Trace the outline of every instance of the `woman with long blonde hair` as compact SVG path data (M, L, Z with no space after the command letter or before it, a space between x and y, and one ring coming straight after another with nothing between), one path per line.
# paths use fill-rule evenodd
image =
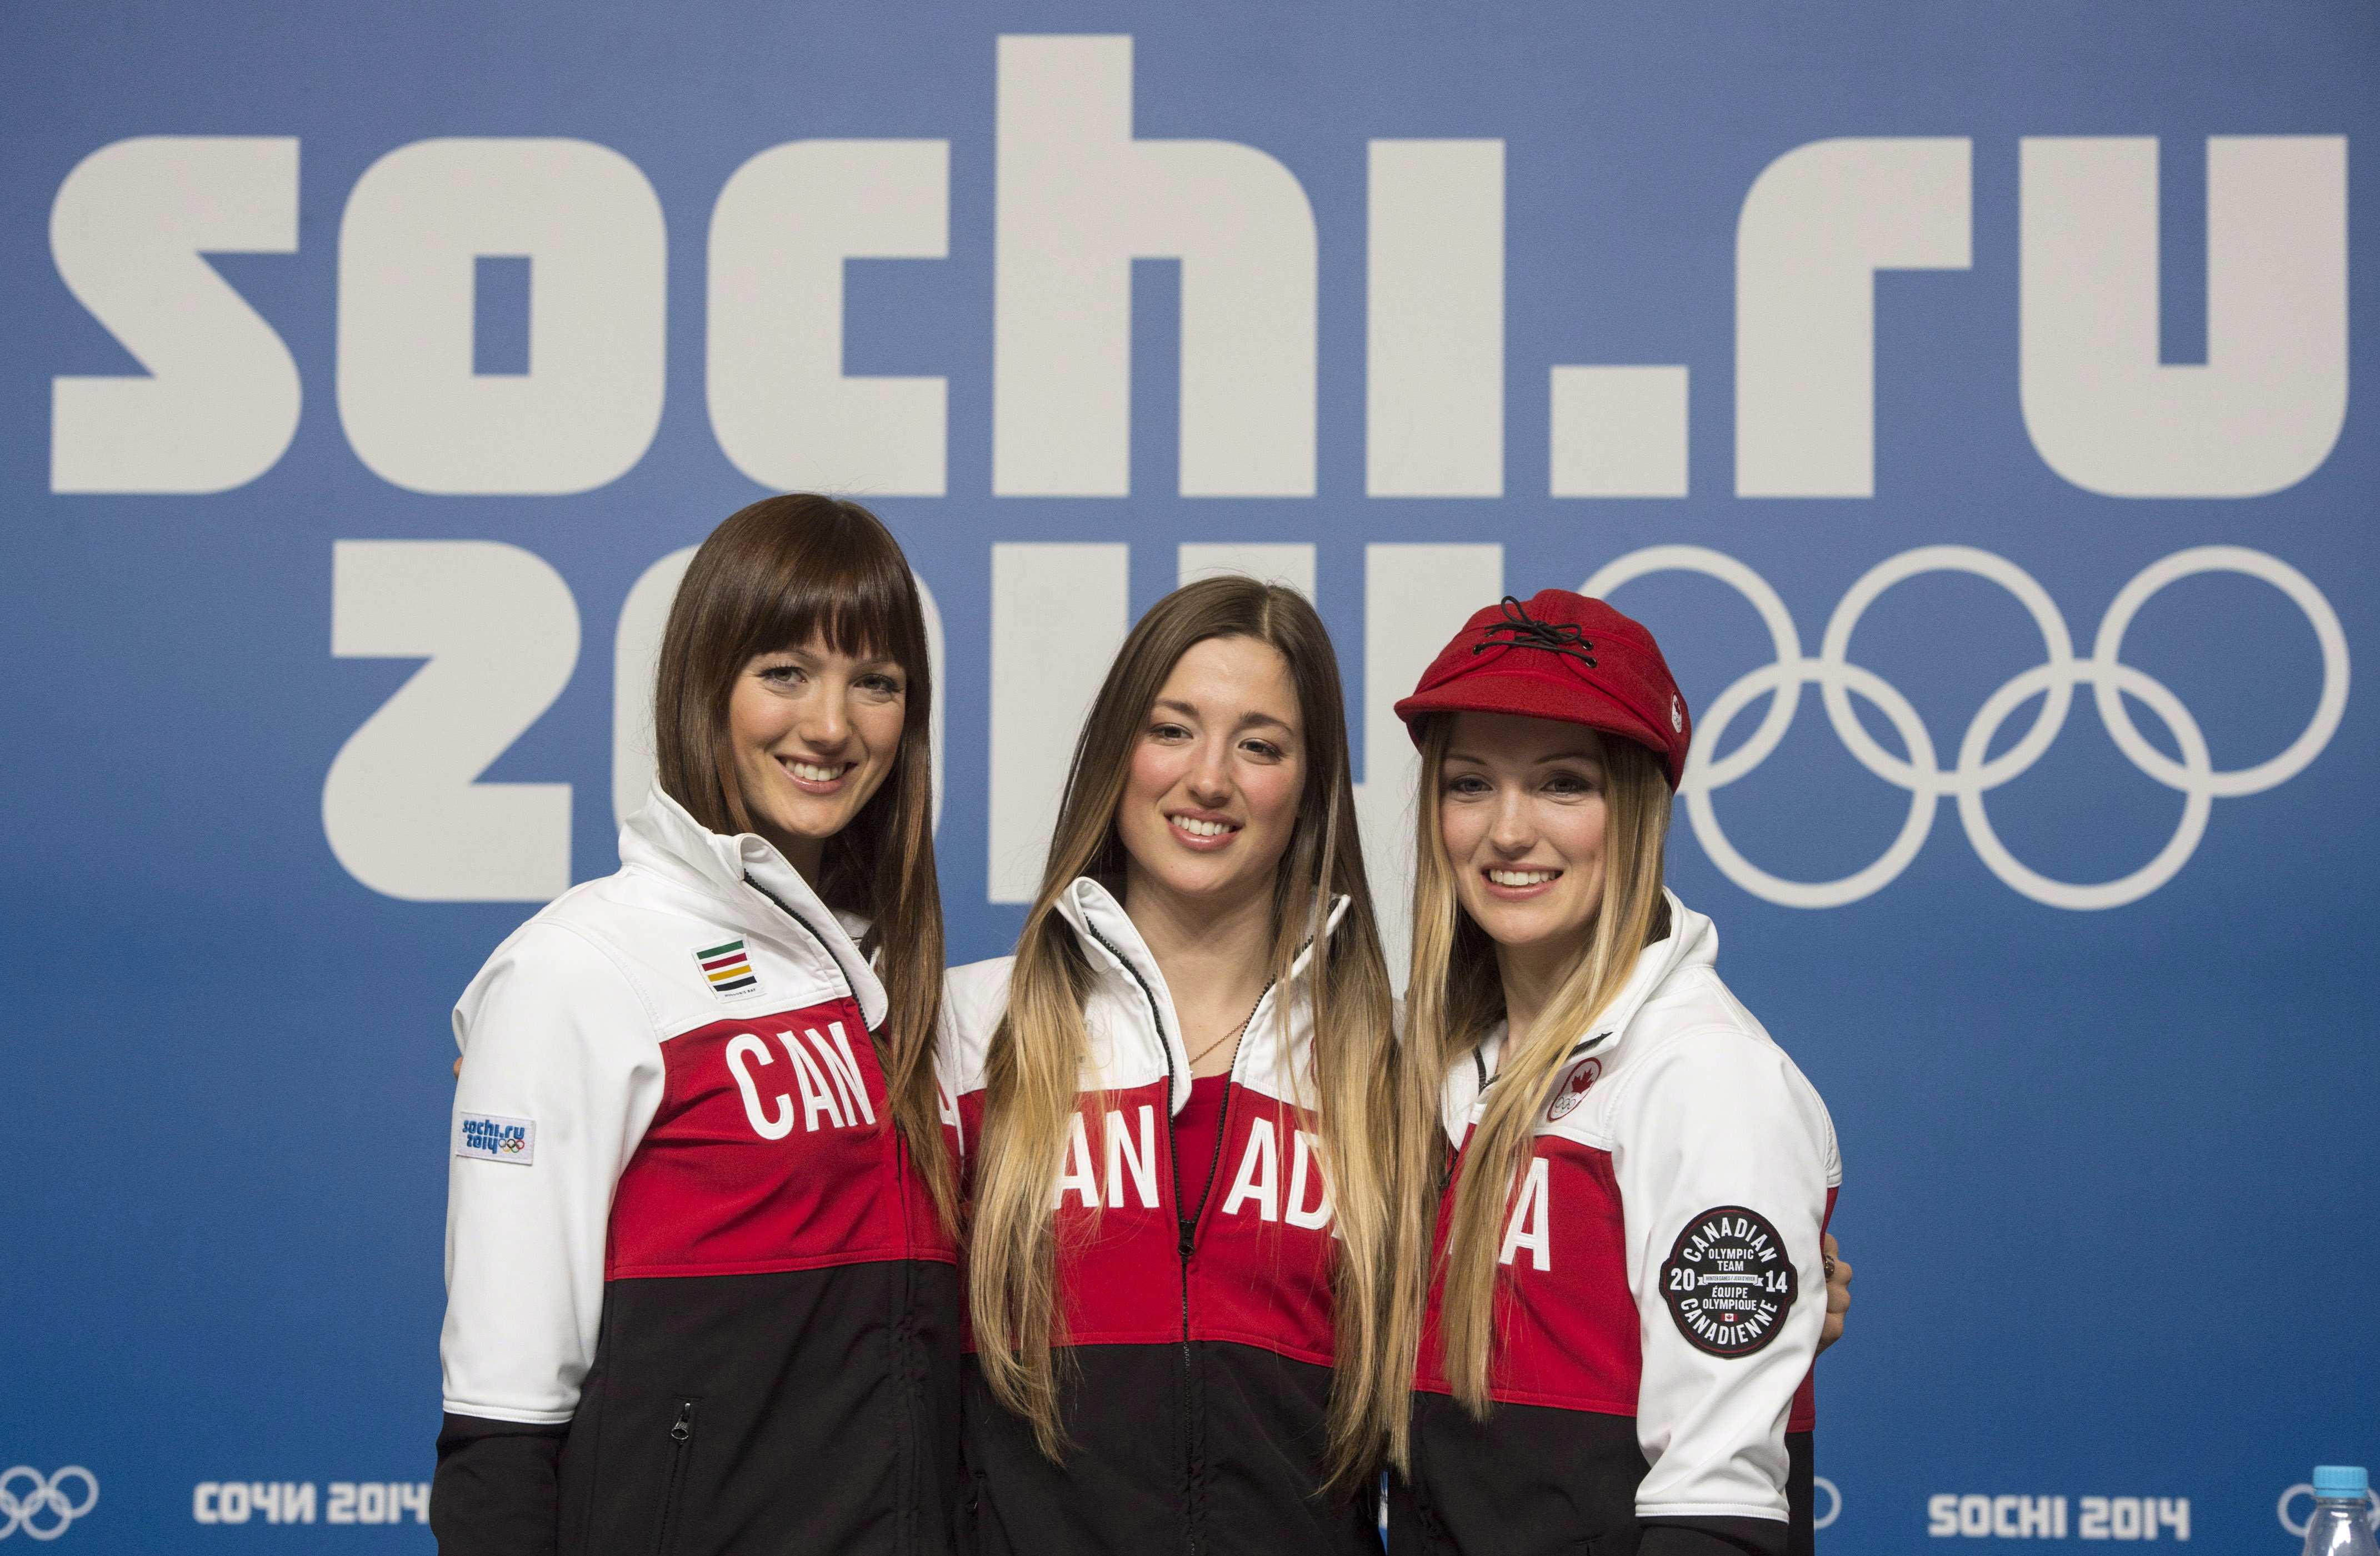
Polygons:
M1228 577L1186 585L1150 609L1116 656L1078 740L1043 879L1014 956L953 970L945 994L946 1064L960 1104L970 1218L965 1438L973 1542L983 1551L1376 1551L1374 1486L1384 1443L1402 1426L1410 1354L1388 1346L1390 1274L1399 1246L1392 1168L1396 1105L1390 993L1356 836L1343 703L1331 645L1311 604L1289 589Z
M1664 888L1662 860L1671 799L1692 737L1684 703L1650 633L1600 602L1550 590L1477 613L1398 706L1423 751L1406 1052L1438 1106L1407 1121L1405 1185L1436 1210L1437 1252L1427 1270L1407 1269L1400 1311L1422 1314L1408 1469L1390 1489L1390 1550L1521 1553L1583 1550L1664 1556L1779 1556L1808 1546L1812 1365L1827 1318L1825 1230L1840 1176L1834 1131L1820 1097L1718 977L1716 929Z

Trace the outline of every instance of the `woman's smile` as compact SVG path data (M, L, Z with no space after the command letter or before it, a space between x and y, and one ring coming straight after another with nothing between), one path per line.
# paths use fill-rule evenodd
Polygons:
M1167 818L1176 844L1202 852L1216 852L1227 847L1239 836L1244 825L1225 815L1201 810L1167 811Z
M1540 868L1491 868L1480 871L1487 881L1487 892L1492 898L1511 902L1527 901L1548 893L1565 872L1560 869Z
M1525 947L1560 964L1583 950L1602 904L1605 864L1606 778L1599 737L1591 730L1563 722L1507 714L1462 711L1441 766L1440 834L1448 857L1456 864L1457 899L1491 938L1506 948Z
M808 642L752 657L730 689L728 732L752 825L808 877L820 866L825 841L840 833L880 790L897 762L905 728L906 675L898 663L885 657L862 658L843 652L815 635Z
M1136 887L1212 903L1269 893L1277 865L1293 834L1305 776L1296 689L1286 661L1277 649L1254 638L1232 637L1203 639L1184 652L1148 711L1132 756L1114 823Z
M816 762L780 754L776 758L778 764L796 787L808 794L824 796L835 793L852 772L861 764L856 761Z

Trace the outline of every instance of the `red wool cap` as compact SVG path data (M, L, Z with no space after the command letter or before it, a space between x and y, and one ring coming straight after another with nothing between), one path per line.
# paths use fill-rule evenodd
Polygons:
M1426 670L1413 695L1394 704L1418 745L1416 721L1426 714L1460 711L1508 713L1582 724L1641 744L1662 758L1673 791L1682 775L1693 728L1686 706L1655 638L1644 626L1601 602L1565 590L1548 589L1523 603L1512 596L1475 614Z

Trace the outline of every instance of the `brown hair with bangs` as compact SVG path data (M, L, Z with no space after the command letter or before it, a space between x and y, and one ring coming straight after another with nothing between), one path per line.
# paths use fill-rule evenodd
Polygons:
M731 746L728 703L737 678L754 657L821 640L836 653L894 660L905 675L904 729L892 772L848 825L826 842L817 891L828 906L866 917L871 925L860 950L877 959L890 1009L876 1041L891 1097L892 1116L948 1226L955 1224L954 1196L932 1063L943 971L943 931L932 840L930 723L933 691L924 614L915 578L896 541L875 515L856 504L818 495L790 493L756 502L722 521L698 549L674 600L659 658L655 700L657 774L661 786L705 828L725 836L753 831Z

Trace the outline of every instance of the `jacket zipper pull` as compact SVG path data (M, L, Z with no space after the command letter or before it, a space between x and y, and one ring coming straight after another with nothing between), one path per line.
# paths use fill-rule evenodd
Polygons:
M1195 1248L1196 1222L1184 1218L1178 1222L1179 1234L1179 1253L1185 1261L1193 1255Z
M676 1420L670 1429L669 1434L675 1442L682 1445L688 1441L693 1434L692 1419L694 1411L694 1402L688 1400L681 1403Z

